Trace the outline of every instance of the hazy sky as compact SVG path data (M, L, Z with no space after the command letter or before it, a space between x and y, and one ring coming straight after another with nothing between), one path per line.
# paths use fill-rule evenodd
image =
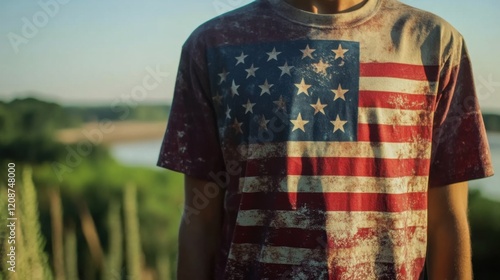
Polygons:
M181 46L192 30L205 21L221 13L251 2L247 0L185 0L181 1L167 0L147 0L143 1L119 0L0 0L0 100L8 100L20 96L24 96L23 92L38 92L37 96L67 104L96 103L105 105L115 101L128 98L134 88L143 84L143 79L152 72L157 72L156 78L148 82L153 87L142 95L145 101L166 103L170 101ZM465 36L474 66L482 109L500 109L500 56L497 50L500 43L500 3L496 0L471 1L467 0L403 0L409 4L436 13L454 25Z

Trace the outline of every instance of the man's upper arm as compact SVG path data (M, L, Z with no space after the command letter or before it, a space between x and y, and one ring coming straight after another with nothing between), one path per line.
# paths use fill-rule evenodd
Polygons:
M428 192L428 211L429 227L435 226L454 218L462 219L467 217L468 182L462 182L443 186L430 186Z
M184 178L185 200L184 215L184 221L187 222L193 220L205 221L209 223L220 220L222 215L224 196L224 189L221 188L216 184L214 182L185 175Z
M472 279L471 250L469 228L467 216L467 203L468 189L467 182L463 182L447 185L430 187L428 193L428 235L427 258L427 272L429 279Z

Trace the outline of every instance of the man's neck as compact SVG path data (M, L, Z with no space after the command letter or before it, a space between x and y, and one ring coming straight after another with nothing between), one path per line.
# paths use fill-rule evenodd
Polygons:
M331 14L347 12L355 10L363 6L368 0L284 0L289 4L299 9L318 14Z

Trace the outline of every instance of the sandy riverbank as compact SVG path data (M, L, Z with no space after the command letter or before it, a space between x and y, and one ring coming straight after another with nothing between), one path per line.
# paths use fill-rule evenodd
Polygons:
M101 124L94 122L85 124L85 125L79 128L66 129L60 130L57 134L57 139L64 143L76 143L80 141L88 140L96 143L108 145L116 143L133 142L145 140L161 139L164 134L166 126L166 121L158 122L147 122L125 121L123 122L109 122L105 124Z

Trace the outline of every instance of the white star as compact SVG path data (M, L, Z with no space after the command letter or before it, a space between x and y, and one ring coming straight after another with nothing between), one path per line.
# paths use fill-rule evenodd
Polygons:
M297 95L301 95L299 94L303 93L309 96L308 89L312 86L305 83L304 79L303 77L300 84L295 84L295 85L298 89Z
M328 104L323 104L321 103L319 97L316 104L311 104L309 105L315 109L314 115L315 115L320 112L325 115L325 113L324 109L327 105Z
M236 95L240 96L239 95L238 91L239 85L236 85L234 80L232 81L231 92L233 98Z
M244 55L243 51L239 57L235 57L237 60L236 66L237 65L241 63L243 64L245 63L244 61L247 56L248 58L248 55Z
M224 70L223 68L223 72L218 74L221 78L220 82L218 83L220 84L225 81L226 81L227 77L227 75L231 72L226 72L225 68Z
M301 50L300 50L303 54L302 59L306 58L307 57L311 57L309 58L313 59L312 53L316 50L315 49L311 49L308 44L307 44L305 49Z
M247 114L249 112L253 114L253 105L254 107L256 103L251 103L249 99L248 99L246 104L245 104L241 106L245 108L245 114Z
M279 99L275 101L272 102L277 105L276 111L283 110L285 113L286 111L286 102L283 97L284 96L280 95Z
M336 90L330 90L335 94L334 101L340 98L341 99L346 100L345 98L345 94L349 91L348 89L344 89L340 86L342 85L340 83L338 87Z
M287 74L291 76L290 71L290 70L295 67L293 66L288 66L287 62L284 62L286 63L282 66L278 66L279 69L280 67L281 73L280 77L284 75L285 74Z
M331 64L323 62L323 61L321 58L320 61L318 63L314 63L312 64L315 68L315 72L319 74L322 73L327 74L326 69L327 71L327 68L331 67Z
M302 119L301 114L300 112L296 120L290 120L294 126L292 130L292 132L298 129L303 130L301 131L305 132L305 125L310 121L304 120Z
M269 120L266 120L264 115L261 115L261 117L259 121L259 126L261 129L268 130L267 125L269 122Z
M222 100L223 98L219 93L218 91L215 96L211 98L213 99L215 104L222 105Z
M273 59L276 60L278 60L277 57L280 53L281 55L281 52L277 52L276 49L277 48L272 48L274 49L271 52L267 52L267 54L269 57L267 61L269 61Z
M248 73L246 78L249 78L251 76L255 77L255 72L259 69L258 67L254 67L254 64L252 64L250 68L244 70Z
M350 50L348 49L343 49L340 43L338 47L336 50L332 50L335 54L335 59L341 58L344 59L344 54L348 51Z
M226 118L231 119L231 118L230 114L231 110L227 104L227 109L225 113L226 114Z
M261 96L266 93L270 94L270 89L273 85L274 84L269 84L267 80L268 79L266 79L264 84L258 86L261 88L261 92L260 96Z
M239 123L236 117L232 125L232 127L236 132L236 134L243 134L243 132L241 127L243 123L243 122Z
M340 119L339 115L338 114L335 120L336 121L329 121L334 125L334 129L333 132L337 132L335 131L340 130L345 133L344 126L347 122Z

